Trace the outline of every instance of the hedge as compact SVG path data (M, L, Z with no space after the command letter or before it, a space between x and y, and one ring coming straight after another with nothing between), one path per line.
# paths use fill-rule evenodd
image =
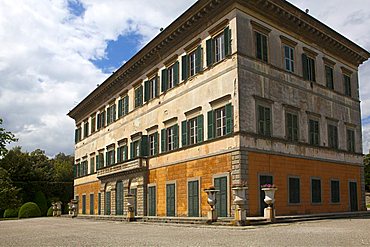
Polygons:
M19 208L15 209L6 209L4 212L3 217L6 218L14 218L18 217L18 214Z
M32 202L28 202L24 204L23 204L20 209L18 214L18 218L26 218L39 217L41 216L41 212L40 209L36 203Z
M41 212L41 216L45 216L47 213L48 209L47 200L44 193L40 191L36 192L34 197L33 202L35 202L38 206Z
M53 216L53 206L49 207L48 212L47 210L47 215L48 217Z

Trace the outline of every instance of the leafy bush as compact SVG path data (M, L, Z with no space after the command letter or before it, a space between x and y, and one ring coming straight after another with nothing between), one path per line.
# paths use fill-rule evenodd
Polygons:
M18 218L24 218L39 217L41 216L41 212L39 207L36 203L32 202L28 202L24 204L23 204L20 209L18 214Z
M48 217L53 216L53 207L52 206L50 207L49 208L47 212L47 215Z
M0 218L4 218L3 217L5 210L4 209L0 209Z
M15 208L17 209L6 209L4 212L3 217L6 218L14 218L18 217L18 214L19 208Z
M45 216L47 214L48 208L47 204L47 200L44 193L40 191L39 191L35 193L35 196L33 202L35 202L38 206L41 212L41 216Z

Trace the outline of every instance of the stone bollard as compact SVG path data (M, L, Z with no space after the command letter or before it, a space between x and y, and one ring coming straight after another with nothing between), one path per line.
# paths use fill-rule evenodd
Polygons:
M216 222L218 218L217 213L217 212L214 208L217 202L216 198L216 194L220 191L218 190L216 190L213 186L208 189L203 190L207 193L207 202L210 206L211 208L209 212L208 210L207 217L207 223L209 224L213 222Z

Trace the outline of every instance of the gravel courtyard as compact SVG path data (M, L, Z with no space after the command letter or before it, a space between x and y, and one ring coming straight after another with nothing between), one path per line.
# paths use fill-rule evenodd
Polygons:
M36 218L36 219L0 221L0 246L370 246L370 218L365 218L328 220L261 226L252 226L240 228L228 227L197 226L143 223L134 223L98 221L64 218Z

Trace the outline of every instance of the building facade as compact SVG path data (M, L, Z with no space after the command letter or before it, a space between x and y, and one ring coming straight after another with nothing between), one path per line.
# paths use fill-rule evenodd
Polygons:
M278 187L276 198L276 214L282 215L365 210L364 170L362 155L361 117L359 95L358 66L369 58L370 54L360 47L287 2L280 0L200 0L179 17L72 110L67 114L76 121L75 167L74 194L79 200L79 212L83 214L106 215L126 215L127 209L124 196L130 193L135 194L135 215L140 216L195 217L206 216L209 207L204 189L214 186L219 190L217 210L220 217L233 216L233 196L231 188L236 185L247 184L246 201L248 216L260 216L264 207L261 185L271 183Z

